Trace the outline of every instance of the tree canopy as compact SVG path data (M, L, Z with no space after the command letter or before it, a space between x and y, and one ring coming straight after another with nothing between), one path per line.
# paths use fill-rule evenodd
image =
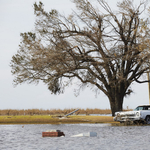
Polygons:
M131 85L134 82L142 83L149 82L146 78L141 78L141 76L149 72L150 62L149 64L150 52L149 48L150 46L150 34L149 15L150 9L147 9L147 2L145 1L139 3L139 5L134 5L133 0L124 0L120 2L117 2L117 10L112 11L111 7L103 0L97 0L97 7L92 4L92 1L88 0L71 0L76 5L77 11L73 11L72 14L67 17L61 14L56 10L52 9L49 13L44 10L44 6L42 2L36 3L34 5L34 12L36 16L35 27L35 31L31 32L21 33L21 41L18 52L12 57L11 63L12 73L15 76L14 81L15 85L20 84L25 82L30 83L37 83L41 80L48 85L48 88L53 94L62 93L67 85L71 84L74 79L78 79L80 83L79 88L83 86L91 86L97 90L102 91L109 99L113 116L116 111L122 110L123 101L124 97L132 92ZM147 12L147 14L143 15L143 12Z

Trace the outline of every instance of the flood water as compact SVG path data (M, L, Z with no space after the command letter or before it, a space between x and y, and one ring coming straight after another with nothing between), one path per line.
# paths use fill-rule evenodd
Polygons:
M44 124L40 125L25 125L22 127L23 125L0 125L0 150L136 150L134 149L143 150L149 150L150 144L150 126L112 126L109 124L63 124L57 125ZM51 130L52 129L58 129L64 132L65 136L66 137L46 137L42 138L42 132L47 130ZM97 132L97 137L72 137L70 136L75 135L80 133L93 132Z

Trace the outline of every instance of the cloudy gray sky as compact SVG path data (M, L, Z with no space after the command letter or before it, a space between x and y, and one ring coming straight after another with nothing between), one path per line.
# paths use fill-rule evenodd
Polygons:
M44 109L61 108L59 109L70 108L98 108L105 109L110 108L109 102L106 96L105 96L101 91L99 95L95 96L95 93L88 89L83 90L77 98L74 94L74 88L72 87L66 89L64 94L58 95L52 95L50 91L48 90L46 84L45 86L42 82L38 85L30 84L32 85L26 84L19 85L14 88L12 83L13 81L13 77L11 73L10 63L12 55L13 55L17 52L20 41L20 32L34 31L34 24L35 18L33 8L33 4L36 0L0 0L0 109L34 109L32 108ZM148 84L137 85L139 84L133 84L133 88L134 92L131 96L125 99L123 107L135 108L139 104L149 104L148 89ZM63 13L67 15L74 8L74 4L69 0L42 0L45 6L46 10L56 9ZM109 0L109 5L113 8L116 0L113 1Z

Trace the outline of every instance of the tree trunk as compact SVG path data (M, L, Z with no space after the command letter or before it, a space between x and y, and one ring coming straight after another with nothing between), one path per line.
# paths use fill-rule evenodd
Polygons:
M115 112L120 111L122 111L123 107L123 96L119 93L117 94L116 95L116 96L109 98L111 108L112 114L112 116L115 116Z

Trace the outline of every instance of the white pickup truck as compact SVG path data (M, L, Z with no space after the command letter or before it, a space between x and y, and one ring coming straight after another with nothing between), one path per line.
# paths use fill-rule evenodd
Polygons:
M132 111L126 111L116 112L115 114L114 121L119 121L121 123L126 122L130 122L137 123L141 122L145 123L144 122L148 124L150 124L150 105L141 105L139 106L135 109Z

